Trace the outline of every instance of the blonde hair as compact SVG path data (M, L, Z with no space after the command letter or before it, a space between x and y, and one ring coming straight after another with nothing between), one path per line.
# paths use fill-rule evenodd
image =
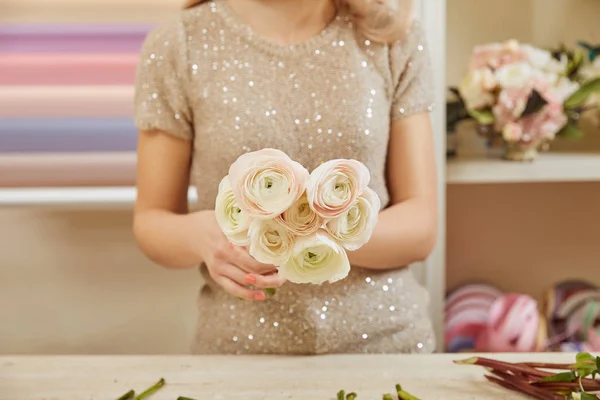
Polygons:
M412 20L412 12L413 0L334 0L339 12L351 16L358 32L368 39L382 43L391 43L404 37L410 27ZM190 8L211 0L187 0L184 5L184 8Z

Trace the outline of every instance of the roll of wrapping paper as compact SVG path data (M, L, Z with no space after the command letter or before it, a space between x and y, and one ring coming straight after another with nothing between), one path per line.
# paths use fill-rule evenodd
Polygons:
M136 170L136 154L131 152L124 153L93 153L89 154L75 153L66 154L62 153L48 154L0 154L0 187L55 187L108 186L131 186L135 184Z
M12 117L32 118L41 117L131 117L133 113L133 100L134 90L132 85L122 86L0 86L0 118Z
M35 54L15 54L0 57L0 86L48 85L134 85L139 54L67 54L37 53Z
M135 151L137 147L137 138L138 132L132 118L22 118L0 119L0 153L34 153L57 152L61 153L80 152L118 152Z
M147 35L154 25L29 25L12 25L0 26L0 53L129 53L138 53Z
M149 23L160 22L174 15L182 6L184 0L51 0L2 0L0 8L0 23L74 23L78 24L87 23Z

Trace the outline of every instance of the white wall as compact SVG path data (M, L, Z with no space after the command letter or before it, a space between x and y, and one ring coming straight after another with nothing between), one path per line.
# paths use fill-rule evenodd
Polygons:
M129 212L79 212L5 211L0 211L0 353L184 353L188 351L196 316L195 299L200 283L199 271L170 272L154 266L139 253L131 234L131 217Z

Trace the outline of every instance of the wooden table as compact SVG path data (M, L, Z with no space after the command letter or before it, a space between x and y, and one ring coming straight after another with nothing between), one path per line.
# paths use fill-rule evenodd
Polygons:
M179 396L188 396L198 400L290 400L334 400L338 390L357 391L359 400L380 400L383 394L393 392L396 383L401 383L405 389L423 400L476 400L489 399L507 400L524 398L489 384L483 377L484 371L481 367L453 365L452 360L466 358L464 354L451 355L329 356L307 357L257 357L129 356L44 356L12 356L0 357L0 400L114 400L132 388L139 393L163 377L168 384L151 400L175 400ZM521 354L517 355L492 355L496 358L511 361L573 362L574 354Z

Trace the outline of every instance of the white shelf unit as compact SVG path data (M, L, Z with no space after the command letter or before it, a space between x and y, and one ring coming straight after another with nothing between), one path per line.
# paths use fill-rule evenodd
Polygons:
M528 163L512 162L484 156L462 157L450 160L447 164L447 184L487 184L510 183L559 182L589 182L600 181L600 154L572 153L541 153L538 160Z
M80 209L84 208L119 209L132 209L136 198L136 189L133 187L93 187L87 188L75 187L73 188L34 188L0 189L0 207L23 208L59 208ZM188 198L191 205L197 201L197 195L194 189L190 188L188 192Z

